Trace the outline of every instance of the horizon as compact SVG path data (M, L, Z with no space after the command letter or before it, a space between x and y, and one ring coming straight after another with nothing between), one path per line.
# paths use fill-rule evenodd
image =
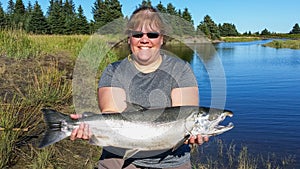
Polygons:
M216 24L230 23L235 25L239 33L243 33L251 31L252 33L259 32L265 29L271 32L282 33L289 33L296 23L300 24L300 18L295 15L300 5L300 1L294 0L278 1L266 0L262 1L256 0L251 0L251 2L242 2L238 0L231 0L228 2L221 2L217 0L212 0L208 2L200 2L196 0L151 0L153 6L156 6L161 1L165 8L169 2L177 9L183 11L184 8L188 8L194 22L194 27L197 27L206 15L209 15ZM80 4L84 10L84 14L89 22L93 20L92 9L96 0L88 2L81 0L72 0L74 1L76 12ZM124 16L130 16L131 14L142 1L130 0L118 0L122 6L122 12ZM49 5L49 0L45 2L45 1L38 0L38 2L41 6L45 16ZM6 12L8 0L1 0L3 8ZM22 0L26 8L29 1L30 1L33 6L35 0Z

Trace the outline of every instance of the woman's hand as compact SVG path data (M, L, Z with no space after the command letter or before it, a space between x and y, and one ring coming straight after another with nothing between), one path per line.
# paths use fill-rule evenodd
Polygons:
M81 123L78 128L75 128L72 132L70 138L70 140L74 141L74 140L78 139L89 140L91 138L92 134L88 124L82 123ZM75 120L82 118L82 115L80 114L70 114L70 117Z
M196 144L201 145L205 142L208 142L209 141L209 137L205 136L203 137L199 134L196 136L192 136L184 143L187 144Z

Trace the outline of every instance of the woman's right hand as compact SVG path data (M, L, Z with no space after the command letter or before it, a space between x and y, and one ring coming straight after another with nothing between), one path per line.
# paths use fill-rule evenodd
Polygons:
M74 129L71 134L70 139L71 140L73 141L77 139L89 140L91 138L92 134L88 124L82 123L80 123L79 127ZM80 114L70 114L70 117L75 120L82 118L82 115Z

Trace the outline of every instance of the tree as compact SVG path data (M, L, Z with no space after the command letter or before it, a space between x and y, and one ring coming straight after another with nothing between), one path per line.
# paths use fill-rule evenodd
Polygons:
M50 26L50 33L53 34L63 34L65 29L65 18L63 14L63 4L62 0L50 0L50 5L48 8L48 13L47 11L48 16L47 21Z
M13 21L14 25L18 28L24 28L26 18L25 17L25 7L22 0L16 0L13 16Z
M158 5L155 7L160 11L158 12L165 13L167 12L167 10L163 5L161 2L161 0Z
M49 30L49 26L44 15L40 5L39 4L37 0L34 5L32 13L31 13L27 28L27 31L30 32L37 34L44 34L48 33Z
M8 15L12 15L14 13L15 5L14 1L13 0L9 0L8 2L7 9L7 13Z
M93 29L95 30L116 19L123 17L122 10L121 12L122 6L118 0L96 0L95 4L94 2L94 8L93 6L92 10L94 21L95 28Z
M293 27L293 28L290 32L290 34L300 34L300 28L298 23L296 23Z
M151 7L152 5L152 4L151 0L143 0L141 4L139 4L139 7L144 6Z
M5 28L7 26L6 23L7 25L6 19L6 15L2 6L2 4L0 1L0 30Z
M86 17L85 18L84 13L81 5L79 5L78 9L78 13L76 18L76 22L74 23L75 29L75 33L78 34L88 34L89 32L89 24Z
M173 15L178 15L178 14L175 7L174 7L172 3L168 3L167 6L167 8L166 9L168 14Z
M219 26L220 35L223 36L238 36L239 34L234 24L227 23L223 23L223 25L219 24L218 28Z
M192 24L193 24L192 16L191 15L189 11L188 12L188 8L184 8L184 12L182 13L181 17Z
M261 35L270 35L272 33L265 28L261 33Z
M201 34L201 32L205 34L209 39L215 40L220 38L220 33L219 29L217 25L211 18L209 15L207 15L204 17L204 21L201 21L199 25L197 27L197 34Z
M63 12L62 14L64 19L64 26L65 28L63 34L74 34L76 31L76 26L74 26L74 24L76 21L76 16L75 5L72 0L66 0L64 4L63 5Z

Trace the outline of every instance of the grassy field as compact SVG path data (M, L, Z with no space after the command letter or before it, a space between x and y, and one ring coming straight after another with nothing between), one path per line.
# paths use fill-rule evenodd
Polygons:
M77 141L73 142L66 139L43 149L36 148L45 129L41 114L40 109L44 107L49 107L65 113L74 113L72 87L73 71L76 59L81 55L92 54L97 54L100 45L107 41L111 41L118 38L113 36L96 38L101 41L94 43L90 36L75 35L71 36L62 36L28 35L21 31L0 31L0 137L0 168L10 168L14 169L23 168L43 169L60 168L94 168L101 153L101 147L93 146L84 141ZM213 168L259 168L256 166L264 166L264 168L280 168L277 166L288 166L293 162L293 158L287 158L275 163L271 162L267 159L263 159L259 157L252 157L248 152L246 147L237 152L233 144L228 145L219 140L211 143L217 146L218 157L209 157L203 162L198 162L194 164L194 168L206 169ZM98 71L101 75L101 70L109 63L119 59L113 52L108 52L107 57L99 64ZM92 43L90 47L86 48L85 45ZM205 151L201 156L205 155Z

